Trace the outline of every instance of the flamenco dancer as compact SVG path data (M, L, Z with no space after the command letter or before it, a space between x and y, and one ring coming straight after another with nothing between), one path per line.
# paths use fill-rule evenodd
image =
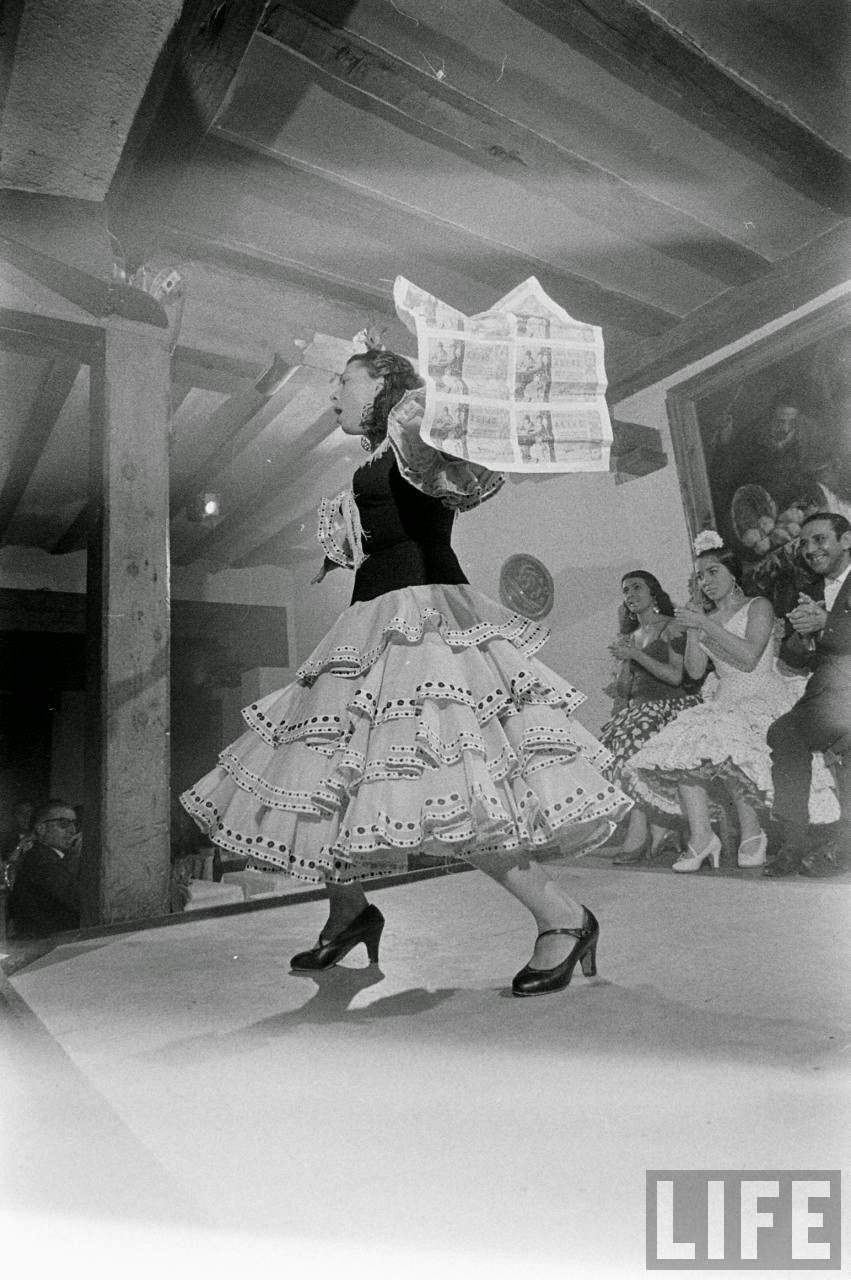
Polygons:
M632 802L602 774L609 754L571 715L584 696L533 657L546 638L547 631L470 588L450 544L455 513L478 505L501 487L501 475L435 450L419 437L425 397L411 362L393 352L372 349L350 358L330 398L344 434L360 437L370 456L354 473L353 490L321 505L319 535L327 557L314 583L339 565L355 569L352 603L302 667L294 683L243 710L249 730L221 754L218 766L180 800L215 843L263 865L327 887L331 911L315 946L291 958L296 972L328 969L361 942L376 963L385 918L364 896L364 882L406 869L408 855L417 852L464 859L493 879L529 910L539 931L533 955L512 981L514 995L531 996L565 989L578 963L586 976L594 975L599 925L591 910L565 895L540 859L603 843Z

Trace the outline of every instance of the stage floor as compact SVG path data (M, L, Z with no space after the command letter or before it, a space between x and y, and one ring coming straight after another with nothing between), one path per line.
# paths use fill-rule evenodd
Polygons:
M848 884L608 871L580 865L558 873L602 921L597 980L576 976L567 992L525 1001L510 996L510 978L531 953L532 933L522 908L485 878L473 872L380 890L373 897L387 918L380 967L366 967L362 946L338 968L314 977L289 975L288 956L314 941L325 915L321 902L293 902L268 910L101 938L60 947L14 976L3 1022L6 1239L25 1240L28 1260L53 1247L90 1277L142 1259L145 1275L178 1259L182 1275L209 1274L213 1263L229 1274L316 1273L395 1275L403 1263L451 1272L643 1276L645 1169L831 1169L848 1165Z

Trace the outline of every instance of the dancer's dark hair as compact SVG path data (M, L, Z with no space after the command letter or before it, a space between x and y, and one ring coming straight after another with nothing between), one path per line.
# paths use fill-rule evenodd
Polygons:
M352 356L347 362L347 366L357 363L363 365L372 378L383 378L383 385L378 391L371 409L363 421L363 432L373 449L386 437L388 415L408 390L422 386L422 381L409 360L390 351L370 349Z

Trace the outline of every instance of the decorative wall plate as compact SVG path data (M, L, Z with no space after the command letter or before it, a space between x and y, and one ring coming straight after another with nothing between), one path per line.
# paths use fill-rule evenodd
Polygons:
M533 556L521 553L510 556L503 564L500 575L500 598L503 604L533 620L538 620L546 616L552 609L554 598L554 585L551 575L543 563Z

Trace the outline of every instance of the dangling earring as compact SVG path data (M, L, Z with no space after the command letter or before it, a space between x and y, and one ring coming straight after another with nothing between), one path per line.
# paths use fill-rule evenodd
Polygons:
M362 432L360 439L361 447L367 452L372 452L373 444L369 429L374 425L373 404L364 404L362 411L360 421Z

